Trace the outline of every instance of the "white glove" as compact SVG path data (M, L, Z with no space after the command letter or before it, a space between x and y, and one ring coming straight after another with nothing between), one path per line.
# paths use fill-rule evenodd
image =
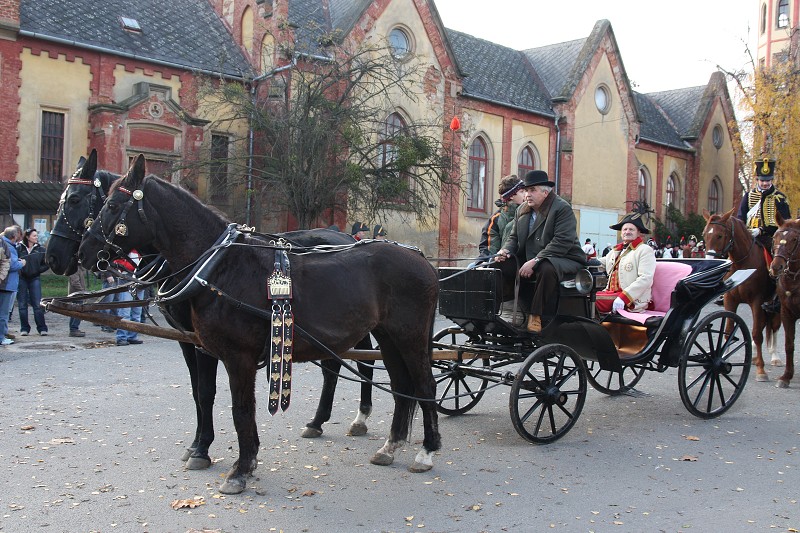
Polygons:
M759 236L761 233L761 232L760 228L753 228L752 230L751 228L751 233L754 238Z
M617 312L623 309L624 309L625 305L624 301L619 297L616 297L612 304L612 311Z

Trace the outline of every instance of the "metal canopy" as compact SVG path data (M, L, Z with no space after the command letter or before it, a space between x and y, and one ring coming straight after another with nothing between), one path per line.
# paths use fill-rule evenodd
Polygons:
M49 183L0 181L0 214L5 214L29 212L44 214L54 214L57 210L63 187L61 183Z

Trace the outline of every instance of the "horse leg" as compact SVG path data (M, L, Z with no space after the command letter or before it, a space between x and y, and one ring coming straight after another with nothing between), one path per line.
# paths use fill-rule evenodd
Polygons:
M348 433L351 436L361 436L366 434L368 429L366 422L372 411L372 384L367 381L362 381L360 386L361 394L361 399L358 412L355 419L351 423ZM374 364L370 362L357 361L357 366L358 370L367 380L372 381L374 373Z
M232 410L234 425L237 433L239 448L239 457L225 476L225 480L218 491L224 494L239 494L245 490L247 477L251 476L257 465L257 454L260 443L258 437L255 416L256 403L255 398L255 384L256 368L246 355L224 360L230 383L232 402Z
M185 343L179 343L182 351L185 362L189 371L192 394L196 411L196 430L193 442L186 448L180 460L185 463L191 456L197 448L200 437L202 422L202 413L199 399L198 382L198 373L195 354L193 348L189 350Z
M755 302L751 305L751 309L753 316L753 324L752 337L755 348L756 355L753 359L753 363L756 367L756 381L761 382L770 381L764 367L764 360L762 354L762 349L764 337L763 332L766 322L765 312L761 308L759 302Z
M423 446L418 453L412 466L408 469L412 472L424 472L430 470L433 466L433 454L441 448L441 438L438 427L438 413L436 409L435 397L436 387L429 361L425 359L419 359L427 363L417 370L412 368L412 374L417 384L415 396L422 398L431 398L431 401L419 401L423 416L424 435Z
M782 314L782 321L784 329L786 366L783 375L776 381L776 387L781 388L787 388L793 376L794 370L793 358L796 327L795 317L784 316L789 313Z
M392 391L399 394L394 396L394 410L389 437L384 444L370 459L371 464L386 466L391 465L394 461L394 453L403 446L408 437L416 402L400 395L405 395L410 396L415 391L411 385L411 377L402 360L402 356L387 339L378 338L385 367L389 375Z
M348 431L348 435L353 436L361 436L366 434L368 429L366 422L372 411L372 384L367 381L362 380L360 389L361 395L359 410ZM367 362L357 361L357 367L359 372L369 381L373 380L374 366L372 362ZM369 335L356 344L355 349L373 349L372 343Z
M199 401L198 420L199 426L195 449L185 466L190 470L196 470L210 468L211 460L209 453L209 448L214 439L213 408L216 392L216 380L218 363L217 359L197 349L192 344L187 344L186 349L193 351L197 370L197 392L196 401ZM180 343L183 350L185 343Z
M767 349L771 356L770 366L784 366L777 352L777 332L780 327L782 314L768 314L766 317L767 322L766 326L767 330L766 339Z
M328 421L331 416L333 402L341 364L339 361L332 359L326 359L320 363L322 368L323 376L323 386L318 406L313 420L308 423L300 436L304 438L317 438L323 434L322 424Z

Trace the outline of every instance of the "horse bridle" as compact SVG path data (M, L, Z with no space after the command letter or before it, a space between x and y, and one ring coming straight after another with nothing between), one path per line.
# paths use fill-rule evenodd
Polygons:
M720 259L724 259L728 258L730 250L732 249L735 243L735 225L732 219L729 219L730 223L730 229L727 224L719 222L709 222L709 225L713 225L720 226L725 229L726 232L730 231L730 237L724 248L719 252L708 252L708 254ZM750 248L744 256L738 260L731 260L733 264L740 263L750 256L753 246L755 246L755 239L752 239ZM706 243L708 240L706 237Z
M106 235L101 221L99 224L99 234L90 230L88 234L104 243L103 249L98 252L97 257L97 268L102 271L107 270L111 259L111 250L117 257L124 257L125 254L121 247L113 242L115 236L120 236L125 237L128 233L128 229L126 223L126 218L129 210L135 204L141 220L146 228L148 225L148 220L144 210L142 201L144 197L143 187L144 183L143 181L142 189L130 190L120 184L116 190L127 194L129 198L122 208L119 218L113 225L113 229Z
M80 168L71 176L67 182L67 186L61 198L57 212L57 220L50 234L77 242L81 241L84 234L92 225L96 216L94 212L96 205L102 206L105 201L106 196L102 188L102 184L99 178L92 180L82 179L79 177L84 167ZM71 225L65 214L65 204L68 196L67 193L70 185L82 185L93 186L93 193L89 195L85 199L89 204L88 216L83 221L82 227L78 228ZM69 232L62 231L59 225L62 222L69 230Z
M789 268L790 262L800 262L800 258L796 257L797 252L800 247L800 236L794 240L794 246L788 254L781 253L786 247L786 240L782 238L779 242L779 246L773 255L773 258L782 258L787 266L775 277L788 276L795 280L799 274L800 276L800 268L794 271ZM791 232L800 235L800 231L793 228L786 228L782 229L779 229L778 232L788 233Z

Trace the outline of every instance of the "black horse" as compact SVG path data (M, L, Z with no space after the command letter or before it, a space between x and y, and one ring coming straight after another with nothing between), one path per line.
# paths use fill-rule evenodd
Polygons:
M432 468L432 455L441 446L435 402L435 389L431 361L431 336L438 294L437 274L420 253L393 243L368 241L334 253L291 253L291 289L296 331L307 334L294 338L293 360L303 362L325 357L316 342L341 355L371 331L378 342L395 396L395 407L389 438L370 460L375 464L392 464L395 452L408 437L418 398L422 409L424 429L423 449L416 455L411 471L426 471ZM259 442L255 420L255 377L260 357L272 340L268 321L256 312L246 311L247 306L257 310L270 309L265 282L276 261L276 250L258 238L240 234L237 241L226 247L212 272L204 272L204 281L190 291L191 323L204 348L220 357L229 376L233 407L233 417L239 441L239 456L219 490L224 493L238 493L244 490L247 478L255 469ZM144 156L139 155L126 176L113 185L99 217L84 237L78 253L82 264L96 268L98 260L105 258L112 247L122 252L152 246L160 252L177 273L207 256L219 237L231 230L228 222L189 193L154 176L145 176Z
M88 158L80 158L76 171L70 178L62 196L56 221L48 244L46 259L53 272L60 275L72 275L77 269L77 252L82 236L99 212L113 182L122 176L97 168L97 152L93 149ZM209 468L211 462L209 449L214 440L213 409L216 393L216 383L218 360L191 344L180 342L180 347L189 372L196 412L196 429L193 441L187 448L181 459L190 470ZM324 369L322 394L314 418L308 424L302 435L308 439L322 435L322 425L330 419L337 381L341 365L338 361L332 359L321 362ZM312 246L320 244L349 244L355 242L351 236L330 230L291 231L282 235L298 246ZM366 420L372 410L372 387L366 382L361 385L361 400L358 414L348 430L350 435L362 435L367 433ZM185 330L192 330L188 304L179 304L170 307L166 315L177 320L175 325ZM358 363L359 371L370 380L373 375L373 365ZM361 349L372 348L368 335L354 347Z

